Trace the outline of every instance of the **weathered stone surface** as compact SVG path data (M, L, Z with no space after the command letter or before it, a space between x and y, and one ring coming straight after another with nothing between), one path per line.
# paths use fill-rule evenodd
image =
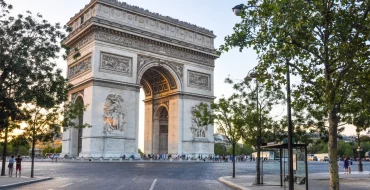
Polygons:
M190 157L200 155L208 156L213 153L213 126L196 126L190 110L201 102L209 102L213 100L213 74L215 54L213 48L213 41L214 35L210 32L195 26L161 16L124 4L111 0L94 0L88 5L69 23L75 29L65 41L73 49L78 49L82 56L81 60L68 59L68 76L73 87L70 92L70 102L81 97L87 106L80 122L92 124L92 128L87 128L79 131L74 129L68 130L63 134L63 153L71 156L98 157L117 157L122 154L138 156L140 86L145 90L144 150L146 154L166 153L171 154L185 154Z

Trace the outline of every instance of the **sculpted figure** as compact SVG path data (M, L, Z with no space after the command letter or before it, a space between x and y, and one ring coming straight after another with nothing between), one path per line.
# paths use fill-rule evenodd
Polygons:
M109 94L104 105L104 131L107 132L111 132L115 131L122 132L124 131L124 123L125 125L124 117L125 115L123 111L123 100L121 96L117 95Z
M201 126L200 123L199 119L196 117L194 115L195 108L192 108L191 110L192 116L193 114L192 119L191 126L190 128L192 133L194 137L206 137L206 133L208 129L208 126Z

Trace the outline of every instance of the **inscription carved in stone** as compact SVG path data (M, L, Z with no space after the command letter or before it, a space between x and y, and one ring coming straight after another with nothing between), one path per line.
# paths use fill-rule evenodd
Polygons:
M104 105L104 132L114 133L118 132L119 133L123 133L124 131L124 127L125 123L124 119L125 115L123 109L123 98L119 95L110 94L106 99L106 101Z
M131 58L115 55L105 53L101 53L101 57L100 68L102 71L109 71L120 74L127 75L131 75L132 71L132 60Z
M78 63L74 64L68 68L68 78L73 78L81 74L91 70L91 56L89 56L79 61Z
M211 88L210 83L210 76L209 74L201 73L194 71L189 70L188 73L188 85L190 86L203 87L209 89Z

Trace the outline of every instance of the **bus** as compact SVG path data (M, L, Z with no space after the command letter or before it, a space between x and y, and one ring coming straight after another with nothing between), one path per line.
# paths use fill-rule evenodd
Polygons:
M364 157L366 161L369 161L370 160L369 156L370 158L370 152L365 152L365 157Z

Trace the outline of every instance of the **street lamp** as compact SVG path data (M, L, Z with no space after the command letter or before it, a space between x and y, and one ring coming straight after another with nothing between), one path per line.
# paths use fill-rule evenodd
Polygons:
M291 117L291 101L290 82L290 72L289 61L287 58L286 62L287 74L286 72L287 88L287 106L288 126L288 154L289 172L288 176L289 182L289 190L293 190L294 188L293 168L293 140L292 142L293 136L293 127ZM243 4L239 4L241 5L236 5L232 10L236 16L240 16L242 11L246 8L256 8L260 6L254 6L252 5L246 6Z
M358 170L359 172L363 172L363 167L361 159L361 153L360 138L360 130L357 130L358 146L357 150L358 152L358 160L359 158Z
M241 11L244 7L244 5L242 4L238 5L236 5L236 6L232 8L232 10L236 16L240 16Z
M259 98L259 86L258 79L266 78L270 78L270 75L265 75L259 76L255 70L255 68L254 68L247 73L247 77L245 77L245 81L252 81L254 78L256 82L256 89L257 111L259 123L258 126L257 146L257 155L256 174L256 180L255 184L263 184L263 174L261 178L261 175L260 165L261 155L262 127L261 120L262 122L261 109L262 111L259 101L258 96Z

